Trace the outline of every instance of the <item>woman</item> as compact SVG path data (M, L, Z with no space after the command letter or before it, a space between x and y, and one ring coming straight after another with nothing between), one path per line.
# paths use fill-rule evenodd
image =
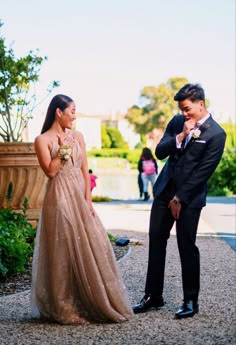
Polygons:
M32 293L31 298L33 310L33 315L65 324L86 322L85 320L122 322L129 319L133 314L126 290L119 272L114 254L106 232L94 210L91 200L90 183L84 140L81 133L72 130L72 125L76 117L76 109L73 100L67 96L57 95L52 100L49 106L41 133L35 140L35 148L39 163L44 172L49 178L38 226L33 262Z
M96 187L96 182L97 176L93 174L93 170L91 169L89 169L90 185L90 189L92 194L92 190Z
M149 148L145 147L142 151L138 164L138 169L142 179L143 184L144 200L145 201L149 200L150 196L148 192L148 185L150 181L153 189L153 187L157 177L158 168L157 163L153 156L151 151Z

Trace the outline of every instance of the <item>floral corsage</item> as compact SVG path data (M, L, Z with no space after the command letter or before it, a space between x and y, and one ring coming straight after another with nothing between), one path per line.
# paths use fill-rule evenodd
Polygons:
M63 164L67 161L68 161L71 156L72 152L72 149L70 145L64 144L65 145L61 145L58 152L58 156L62 162Z
M192 138L195 139L199 138L201 134L201 130L200 130L197 128L195 129L190 133L192 134Z

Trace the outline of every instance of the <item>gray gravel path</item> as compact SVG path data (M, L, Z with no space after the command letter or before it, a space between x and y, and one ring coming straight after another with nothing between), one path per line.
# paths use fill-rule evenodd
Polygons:
M166 302L165 307L158 311L153 311L143 314L135 315L131 321L120 324L89 324L74 326L62 325L37 322L31 319L29 305L29 292L0 298L0 344L5 345L45 345L68 345L72 344L85 345L157 345L161 344L172 345L195 345L199 344L210 345L221 345L236 344L235 291L236 274L235 269L235 251L219 238L198 236L197 241L201 254L201 279L200 312L192 318L184 320L174 320L174 314L182 299L180 266L175 235L172 235L169 241L168 248L164 298ZM148 235L144 232L109 230L115 235L144 240L144 245L132 247L130 254L119 263L122 274L132 302L136 304L143 295L147 263L148 245Z

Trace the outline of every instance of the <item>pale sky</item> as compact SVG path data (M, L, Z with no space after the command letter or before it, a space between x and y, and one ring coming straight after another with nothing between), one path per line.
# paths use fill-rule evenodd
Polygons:
M47 56L48 60L44 63L37 86L38 97L42 96L51 80L59 80L61 84L35 113L34 123L42 122L49 102L54 94L63 93L73 98L77 106L77 111L91 115L124 112L134 104L138 104L138 97L143 87L152 85L156 86L173 77L186 77L191 82L197 82L202 85L211 104L210 109L217 120L223 121L230 118L235 122L235 0L86 0L39 0L0 0L0 17L3 23L2 32L8 44L14 42L13 47L18 57L25 55L31 50L40 49L40 56Z

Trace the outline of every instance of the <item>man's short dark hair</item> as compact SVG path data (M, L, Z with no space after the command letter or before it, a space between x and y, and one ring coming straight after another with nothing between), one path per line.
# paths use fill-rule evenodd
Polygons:
M189 99L193 102L197 100L201 100L205 102L205 93L203 88L198 84L191 84L189 83L184 86L178 91L174 97L174 100L180 102L178 101L183 101L187 99Z

